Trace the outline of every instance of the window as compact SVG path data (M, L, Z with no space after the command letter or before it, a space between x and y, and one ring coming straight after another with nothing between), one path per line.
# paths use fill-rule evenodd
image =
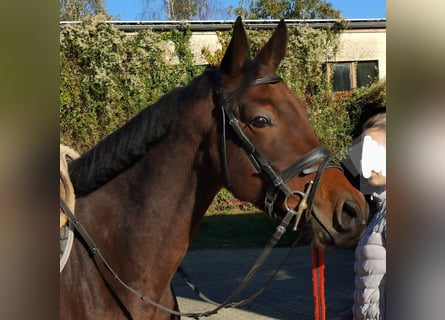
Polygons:
M371 61L363 61L357 63L356 74L357 83L357 87L360 87L367 86L374 82L378 77L378 69L377 62Z
M352 87L351 82L351 63L336 63L335 65L334 63L333 74L333 90L336 91L346 91L351 89Z
M345 62L329 63L327 67L328 77L332 83L333 87L333 91L337 92L342 91L348 91L354 88L361 87L369 85L377 79L378 79L378 61L358 61L356 62Z

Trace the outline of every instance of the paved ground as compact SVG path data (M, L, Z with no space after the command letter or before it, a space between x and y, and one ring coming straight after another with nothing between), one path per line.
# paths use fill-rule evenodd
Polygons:
M254 301L240 309L225 309L207 318L213 320L233 320L240 319L247 320L251 319L260 320L274 319L293 320L314 319L312 291L311 268L311 247L303 246L295 249L273 283L258 297ZM189 276L204 293L215 301L222 301L228 297L241 281L262 251L262 248L230 248L198 249L190 249L184 261L183 266ZM350 307L352 302L353 284L353 272L354 250L349 249L325 251L325 290L327 319ZM202 301L184 282L179 276L175 276L173 283L174 288L179 300L180 310L184 312L192 312L208 310L214 306ZM246 292L253 292L263 284L288 252L290 248L274 248L263 268L259 270L256 278ZM247 297L243 294L240 298Z

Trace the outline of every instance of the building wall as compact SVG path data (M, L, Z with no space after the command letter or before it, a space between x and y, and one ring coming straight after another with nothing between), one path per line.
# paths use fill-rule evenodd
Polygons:
M386 77L386 29L357 29L355 30L347 30L340 35L340 42L339 49L336 56L332 62L348 62L363 61L378 60L379 74L379 78L382 79ZM193 31L191 38L191 49L194 54L196 64L207 64L201 52L203 47L208 47L211 52L213 52L222 46L218 42L217 36L215 31Z
M339 50L336 56L333 60L327 62L339 62L378 61L379 75L381 79L386 77L386 19L353 19L348 21L349 29L344 31L340 36L340 43ZM119 29L130 35L135 34L140 30L146 29L157 31L168 30L187 27L192 30L191 43L191 49L194 54L196 64L202 65L207 64L201 52L205 46L212 52L222 47L218 41L216 31L231 30L233 26L233 21L227 21L222 21L114 21L106 22L113 24ZM248 27L256 29L274 29L279 20L246 20L245 23ZM308 21L294 20L286 20L287 25L299 25L303 24L316 28L325 27L330 25L334 22L327 20L313 20ZM170 63L178 63L177 58L168 56L173 55L174 49L173 43L168 43L165 48L166 54L166 60ZM61 24L76 23L80 23L73 21L62 21Z
M214 53L217 49L221 49L221 45L218 41L217 35L215 31L194 31L190 39L191 50L194 55L194 60L197 65L203 65L207 63L202 54L201 51L204 48L208 48L210 52Z
M378 60L379 74L379 78L381 79L386 77L386 29L378 29L376 30L368 29L362 30L347 30L340 35L340 46L335 58L332 62L340 62L361 61Z

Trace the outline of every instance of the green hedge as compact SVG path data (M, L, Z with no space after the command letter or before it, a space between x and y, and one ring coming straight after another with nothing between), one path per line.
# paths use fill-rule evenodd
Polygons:
M60 120L61 142L69 145L81 152L86 151L146 106L153 103L173 87L186 84L194 77L203 71L203 67L193 66L192 55L184 44L188 43L191 33L187 31L173 31L159 34L145 30L133 35L124 34L113 26L94 18L79 24L61 25L60 40ZM175 46L179 64L172 65L166 58L166 48L169 43Z
M61 25L60 40L60 140L80 152L86 151L146 106L153 103L172 88L186 84L193 78L203 72L205 66L194 66L189 43L191 32L187 30L178 30L162 32L141 31L130 35L116 29L113 25L104 23L102 17L95 16L81 23ZM308 27L289 27L289 40L287 54L280 67L278 72L296 95L304 98L308 103L310 119L318 136L331 150L336 159L340 161L358 128L364 106L369 104L368 99L375 99L376 95L385 96L384 86L365 88L340 96L334 94L327 80L324 65L335 53L338 43L338 30L313 29ZM272 31L258 30L248 30L252 57L270 37ZM221 58L231 36L231 31L217 32L223 49L213 54L203 47L203 52L210 65L216 65ZM213 207L231 206L235 201L223 193L219 194ZM166 60L172 54L177 63ZM170 46L172 53L167 53ZM386 98L379 102L386 103Z

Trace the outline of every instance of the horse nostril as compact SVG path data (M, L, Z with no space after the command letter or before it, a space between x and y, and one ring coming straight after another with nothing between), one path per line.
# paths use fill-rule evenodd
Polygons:
M358 217L359 215L359 210L360 210L358 206L355 202L349 201L345 201L344 205L343 206L343 213L350 217L352 219L354 219Z
M341 227L344 230L348 230L356 226L357 224L357 220L360 220L360 209L357 203L353 201L345 201L337 218L338 218L338 223Z

